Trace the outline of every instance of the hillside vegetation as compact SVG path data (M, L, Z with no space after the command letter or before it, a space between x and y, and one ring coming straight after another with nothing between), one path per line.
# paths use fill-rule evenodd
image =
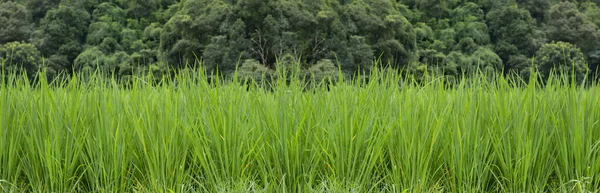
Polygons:
M30 75L45 68L49 77L76 72L98 70L124 77L151 72L155 74L171 74L177 69L200 66L211 73L219 71L227 75L239 67L245 75L273 74L277 69L276 63L295 65L301 74L316 77L328 76L340 70L347 75L353 75L358 71L368 72L374 62L419 76L425 73L434 73L453 78L460 78L477 71L516 75L527 78L533 68L547 77L551 70L567 71L581 79L588 70L595 76L600 62L600 43L598 27L600 23L599 0L562 1L554 0L475 0L471 1L449 0L180 0L1 0L0 5L0 57L5 71L22 71Z

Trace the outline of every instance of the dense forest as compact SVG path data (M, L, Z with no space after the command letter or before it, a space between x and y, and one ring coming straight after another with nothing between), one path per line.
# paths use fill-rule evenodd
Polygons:
M538 70L545 77L553 70L569 72L580 79L588 72L595 76L600 62L600 0L561 1L557 0L448 0L12 0L0 0L0 56L3 70L12 72L22 70L30 75L44 69L49 77L61 74L99 70L108 74L124 77L151 72L155 74L168 74L177 69L202 67L208 72L221 72L227 75L238 69L241 74L252 75L269 74L281 69L291 69L309 76L320 77L336 74L341 70L348 75L373 68L374 64L380 64L417 75L432 73L457 78L476 72L512 74L527 77L532 69Z

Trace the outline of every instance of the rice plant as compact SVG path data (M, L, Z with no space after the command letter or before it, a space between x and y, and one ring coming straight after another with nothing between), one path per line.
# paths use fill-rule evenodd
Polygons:
M600 185L600 102L598 85L578 86L566 80L555 79L542 86L533 80L526 86L519 86L502 77L465 79L450 87L441 79L425 79L421 84L393 73L374 70L368 83L349 81L340 76L335 84L323 84L309 88L297 79L275 81L269 90L262 84L250 81L217 79L214 84L208 82L203 72L183 73L155 84L152 77L135 77L129 86L121 86L116 80L97 75L85 78L77 76L60 83L41 82L32 85L24 76L10 76L0 89L0 191L7 192L582 192L597 192Z

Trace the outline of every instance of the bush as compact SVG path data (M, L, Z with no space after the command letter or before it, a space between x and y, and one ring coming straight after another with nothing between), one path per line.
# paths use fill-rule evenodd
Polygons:
M546 80L552 72L566 75L570 79L575 78L577 82L582 81L588 70L588 67L583 54L578 46L568 43L558 41L560 42L554 42L543 45L536 53L536 67L543 79ZM576 77L572 77L573 74Z

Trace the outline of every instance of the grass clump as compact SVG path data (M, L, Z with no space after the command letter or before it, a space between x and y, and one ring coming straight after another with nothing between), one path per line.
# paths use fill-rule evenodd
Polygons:
M26 78L14 76L0 88L0 191L5 192L583 192L597 192L600 185L600 90L597 85L577 86L566 81L554 80L542 86L533 81L527 86L515 86L503 77L463 80L448 88L445 81L435 79L417 84L396 74L374 70L369 82L345 82L341 75L336 85L316 86L309 93L298 79L276 81L267 89L234 81L216 80L214 85L207 82L202 72L182 74L152 86L153 78L134 78L127 88L100 76L83 79L76 76L63 82L50 84L41 79L40 83L31 87Z

